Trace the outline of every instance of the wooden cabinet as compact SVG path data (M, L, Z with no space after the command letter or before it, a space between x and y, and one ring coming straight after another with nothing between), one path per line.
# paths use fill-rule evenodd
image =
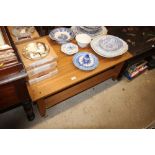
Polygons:
M16 96L16 85L11 83L7 83L9 84L5 84L0 87L0 107L1 109L5 109L6 108L14 105L20 102L19 101L17 94Z
M31 100L28 93L25 81L27 75L20 59L17 53L16 48L11 38L7 28L5 27L0 27L1 37L3 40L0 45L2 48L0 48L0 111L2 112L7 109L16 105L21 104L23 105L26 113L29 120L33 120L34 119L34 115L31 103ZM2 44L4 40L4 45L2 45ZM6 56L2 56L5 55L6 53ZM4 48L6 47L8 47L8 48ZM7 54L8 52L8 56Z

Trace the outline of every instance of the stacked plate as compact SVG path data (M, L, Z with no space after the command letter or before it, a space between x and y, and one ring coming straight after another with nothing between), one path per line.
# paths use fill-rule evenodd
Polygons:
M123 54L126 52L127 52L128 48L128 44L126 42L119 38L111 35L104 35L106 36L101 36L93 39L91 42L91 46L92 48L98 55L109 58L115 57Z
M89 35L93 38L98 36L107 34L107 29L105 27L99 26L74 26L71 28L75 34L79 34L84 33Z
M23 62L28 76L27 80L30 85L33 84L37 83L46 79L52 77L58 73L57 64L57 56L55 52L51 46L50 43L47 38L39 38L33 41L34 42L30 41L23 43L21 43L18 47L23 50L19 50L19 53Z

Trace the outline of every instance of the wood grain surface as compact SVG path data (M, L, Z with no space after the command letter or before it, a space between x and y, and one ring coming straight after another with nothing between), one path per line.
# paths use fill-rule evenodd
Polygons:
M114 58L109 58L111 59L104 58L96 54L90 47L84 48L83 49L79 48L79 52L85 51L90 52L94 54L98 57L99 61L99 65L95 70L91 71L83 71L78 69L73 65L72 60L73 56L68 56L61 52L61 46L54 41L53 41L47 36L43 37L46 38L49 42L58 56L58 67L59 73L53 77L35 84L33 85L27 85L30 95L33 101L36 101L40 99L51 95L61 91L80 82L98 74L111 68L118 64L127 60L133 56L128 52L121 56ZM76 42L74 41L73 41L74 43Z

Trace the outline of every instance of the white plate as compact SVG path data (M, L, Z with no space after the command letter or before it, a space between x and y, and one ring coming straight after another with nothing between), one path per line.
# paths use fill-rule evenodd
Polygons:
M123 46L119 49L115 51L107 51L102 48L99 43L101 39L105 38L103 37L108 37L106 36L102 36L98 37L92 40L90 46L91 44L92 49L99 55L103 57L110 58L118 56L124 54L126 51L127 53L128 48L128 44L126 42L119 38L122 42L123 44Z

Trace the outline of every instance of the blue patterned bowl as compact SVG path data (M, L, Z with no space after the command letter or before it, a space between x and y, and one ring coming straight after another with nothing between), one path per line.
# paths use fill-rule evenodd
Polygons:
M75 37L74 33L70 28L66 28L62 27L61 28L57 28L51 31L49 35L49 37L53 40L57 41L59 44L63 44L66 43L71 40Z

